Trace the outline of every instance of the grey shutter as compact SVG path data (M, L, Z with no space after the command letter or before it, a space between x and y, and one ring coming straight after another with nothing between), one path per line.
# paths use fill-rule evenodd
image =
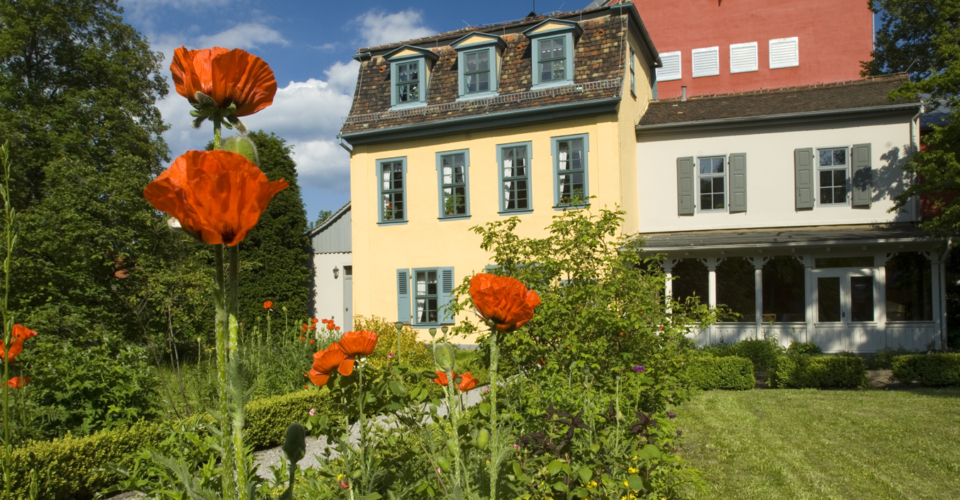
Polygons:
M440 287L438 305L438 315L440 324L454 324L454 316L447 306L454 300L453 294L454 286L454 267L443 267L439 269L440 279Z
M871 144L859 144L853 146L851 151L852 163L852 206L856 207L869 208L872 200L872 167Z
M729 156L729 182L730 198L729 213L735 213L746 212L747 208L747 192L746 169L746 153L736 153Z
M693 215L695 211L695 191L694 186L695 180L694 157L683 157L677 159L678 193L678 215Z
M405 324L411 324L410 285L410 273L408 269L397 269L397 287L398 309L398 322Z
M815 205L815 195L813 152L813 148L795 149L795 172L796 194L796 209L812 209Z

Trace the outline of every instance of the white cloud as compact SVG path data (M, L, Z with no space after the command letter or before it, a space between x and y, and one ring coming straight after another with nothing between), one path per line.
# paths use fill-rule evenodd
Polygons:
M395 13L389 14L376 10L372 10L356 18L354 22L361 25L359 31L366 47L371 47L391 43L410 40L436 34L436 31L424 26L421 12L411 9Z
M301 186L318 189L329 192L349 194L350 185L349 154L334 140L313 140L293 143L294 159L297 165L298 181Z
M285 87L278 89L273 105L256 114L244 119L244 123L251 129L262 129L275 132L280 136L292 141L333 140L342 125L342 118L348 115L350 110L353 88L339 88L340 82L324 81L316 79L310 79L305 82L291 82Z
M263 24L254 22L255 23L242 23L214 35L195 37L196 47L209 47L216 46L228 48L239 48L248 49L257 48L262 44L279 44L285 46L289 45L288 41L284 39L281 33Z
M324 71L327 78L327 82L334 88L344 93L352 95L355 89L360 65L357 61L352 60L346 63L337 62L332 66Z

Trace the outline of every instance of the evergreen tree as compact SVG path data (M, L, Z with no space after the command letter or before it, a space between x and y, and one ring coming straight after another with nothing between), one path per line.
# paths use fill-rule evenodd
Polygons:
M307 317L311 275L307 219L297 180L296 165L291 156L292 151L285 141L272 133L258 131L247 134L257 147L260 167L270 181L285 179L290 186L275 196L255 227L240 245L241 268L240 295L240 321L252 323L264 314L263 305L264 301L274 301L275 308L286 307L291 319L298 320Z
M932 232L945 235L955 235L960 227L960 162L957 157L960 152L960 0L931 0L920 2L913 0L876 0L870 5L874 12L881 15L882 23L877 35L872 61L864 63L864 73L869 74L908 72L910 79L893 96L923 96L926 112L939 109L946 114L945 121L922 138L924 149L915 153L906 166L908 172L919 174L922 182L912 184L896 198L897 208L904 208L915 195L936 205L941 214L923 222L923 226Z

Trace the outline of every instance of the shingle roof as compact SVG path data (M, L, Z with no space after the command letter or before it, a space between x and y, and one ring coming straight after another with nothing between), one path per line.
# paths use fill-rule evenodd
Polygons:
M370 59L362 60L352 109L342 129L342 134L392 128L417 123L435 122L447 119L491 114L503 111L605 99L620 96L625 62L622 55L628 23L625 19L628 10L607 10L602 16L578 20L583 32L576 44L574 56L574 82L572 86L531 93L532 71L530 40L520 33L502 33L502 27L487 27L480 31L499 34L507 45L503 52L497 98L458 102L458 77L457 52L447 44L431 48L440 58L433 65L429 82L426 107L408 109L398 113L390 112L390 64L380 55L403 44L396 44L361 50L375 52ZM444 40L450 43L471 30L461 30L403 43L423 47L425 42ZM528 27L543 21L545 17L540 16L510 24L511 28ZM569 18L568 13L557 18Z
M900 98L894 101L889 101L888 94L900 86L906 77L902 75L892 75L838 83L710 96L698 96L682 102L679 98L652 102L639 124L638 130L646 126L687 123L693 123L701 121L770 116L889 106L899 104L907 104L920 101Z

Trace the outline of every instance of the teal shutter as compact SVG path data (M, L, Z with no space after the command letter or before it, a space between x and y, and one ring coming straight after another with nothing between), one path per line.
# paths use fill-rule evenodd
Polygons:
M677 158L678 192L678 215L693 215L695 211L695 180L694 157Z
M398 322L405 324L411 324L410 277L410 273L409 269L397 269L397 286L398 308Z
M796 195L796 209L798 210L815 208L815 201L814 167L813 160L813 148L795 149L795 173Z
M872 169L871 144L859 144L853 146L851 151L852 163L852 207L870 208L872 199Z
M735 213L746 212L747 208L746 153L736 153L729 156L729 168L730 198L729 213Z
M440 287L438 305L438 317L441 324L454 324L454 316L447 305L454 300L453 292L454 288L454 267L443 267L439 269Z

